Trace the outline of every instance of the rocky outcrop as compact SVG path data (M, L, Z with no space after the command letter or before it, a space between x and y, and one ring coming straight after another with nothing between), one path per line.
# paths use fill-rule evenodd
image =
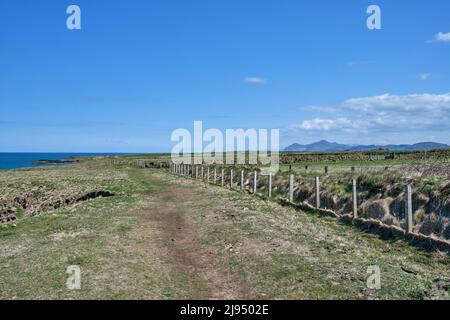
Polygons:
M80 202L101 197L110 197L116 195L110 191L100 190L95 190L78 196L61 194L57 195L48 195L40 197L36 197L32 192L17 195L10 201L0 205L0 223L8 222L16 219L15 213L16 207L24 210L24 213L30 216L35 216L44 212L48 212Z

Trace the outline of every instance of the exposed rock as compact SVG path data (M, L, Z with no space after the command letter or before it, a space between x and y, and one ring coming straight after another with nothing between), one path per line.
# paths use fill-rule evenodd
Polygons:
M359 216L378 220L388 225L405 228L405 182L399 183L398 179L386 180L384 185L380 182L366 181L360 176L357 180ZM414 232L422 232L427 235L433 234L450 240L450 228L448 224L450 220L450 183L446 181L432 191L422 192L418 188L419 184L415 184L412 196L413 206ZM348 214L352 212L351 184L346 177L332 183L330 188L326 176L321 182L321 208L327 208L340 215ZM294 202L301 203L305 201L315 207L316 196L313 179L306 178L297 180L294 192ZM284 198L290 194L286 177L281 175L274 178L273 190L279 190ZM340 191L335 185L343 187Z
M73 159L63 160L54 160L44 159L42 160L38 160L33 162L34 164L41 165L48 165L65 164L72 163L77 162L77 161Z
M27 209L28 205L28 200L26 200L30 197L28 196L24 195L26 196L19 196L14 198L14 203L18 205L24 209Z
M447 218L450 218L450 200L447 200L445 204L443 206L441 211L441 215Z
M313 194L313 190L312 188L305 185L299 185L294 191L294 200L298 202L300 202L308 198Z
M90 199L94 199L100 197L110 197L115 195L114 193L107 191L99 190L101 191L97 191L91 192L83 196L76 199L76 202L85 201Z
M430 198L426 195L422 193L417 192L413 192L412 196L413 208L415 208L416 209L426 205L430 200Z
M422 223L422 224L419 229L420 233L427 235L435 234L436 235L440 234L443 226L441 217L435 213L430 213L432 214L427 215Z
M392 216L390 215L386 215L380 220L387 225L395 225L397 224L397 220Z
M339 199L337 195L333 195L328 193L321 193L321 206L324 208L330 209L336 211L337 211Z
M391 202L390 207L390 214L399 220L403 220L405 215L405 193L403 192L399 195Z
M450 223L447 223L442 232L442 236L447 239L450 239Z
M363 206L363 215L369 218L377 219L382 220L384 219L389 221L389 218L384 218L390 216L390 205L393 199L389 198L384 198L386 199L381 199L373 201L366 202Z
M20 195L14 197L12 204L12 207L0 206L0 222L4 223L15 219L14 210L13 206L18 206L26 211L24 212L31 216L35 216L41 214L41 213L55 210L65 206L71 205L75 203L97 198L114 196L115 194L111 192L102 190L96 190L80 196L66 195L62 194L54 196L50 195L37 197L32 193L28 193Z
M414 221L414 225L419 225L423 222L427 215L426 211L424 207L422 207L414 211L413 216Z
M5 223L7 222L16 220L16 217L14 213L15 211L14 209L7 207L0 207L0 223Z
M396 198L404 191L402 186L401 186L398 184L393 184L395 185L390 185L386 186L386 189L385 194L390 197L392 198Z

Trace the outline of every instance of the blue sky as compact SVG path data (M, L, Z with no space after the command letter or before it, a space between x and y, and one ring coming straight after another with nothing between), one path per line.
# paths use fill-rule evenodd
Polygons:
M308 143L323 139L351 144L368 143L409 143L431 140L450 144L450 2L446 0L389 1L335 0L275 0L131 0L127 1L47 0L38 1L0 0L0 151L149 152L171 151L173 144L170 140L171 132L178 128L192 129L194 120L202 120L205 128L280 128L282 147L294 142ZM382 12L382 30L368 30L366 9L371 4L380 5ZM81 30L68 30L66 9L71 3L81 7Z

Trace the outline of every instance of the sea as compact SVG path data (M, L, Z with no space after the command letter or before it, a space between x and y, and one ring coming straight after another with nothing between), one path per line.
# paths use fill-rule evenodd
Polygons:
M50 165L38 165L33 162L40 160L63 160L68 159L72 157L87 156L97 156L118 155L122 155L124 154L112 153L0 153L0 170L37 167L46 166Z

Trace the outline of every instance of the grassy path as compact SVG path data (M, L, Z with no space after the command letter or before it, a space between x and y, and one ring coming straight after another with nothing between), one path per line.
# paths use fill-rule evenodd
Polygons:
M22 218L15 227L0 227L0 298L124 299L194 299L199 298L216 299L263 298L312 299L447 298L450 281L450 259L446 254L421 252L401 241L385 241L338 223L333 219L305 213L241 193L212 186L157 170L121 168L109 171L106 176L120 175L120 179L112 180L108 185L118 194L114 197L94 199L33 218ZM82 273L82 290L72 291L66 289L66 267L74 264L80 266ZM366 288L367 268L375 264L381 268L381 290L371 290ZM94 177L99 167L85 167L83 172ZM71 169L53 168L69 174ZM33 179L45 179L45 174L40 178L36 174Z

